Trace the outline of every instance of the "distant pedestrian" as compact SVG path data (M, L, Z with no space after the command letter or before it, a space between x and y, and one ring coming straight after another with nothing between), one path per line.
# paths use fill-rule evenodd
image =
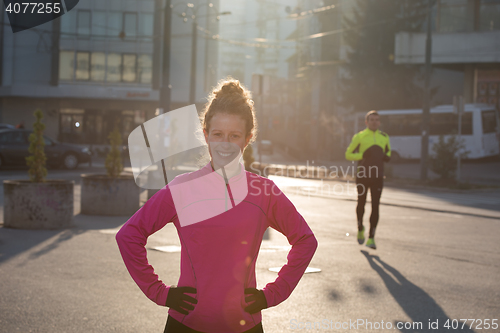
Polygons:
M210 154L210 162L199 170L178 176L146 202L124 225L116 236L119 248L128 271L145 295L158 305L170 307L164 333L198 332L217 333L263 333L261 310L277 305L289 297L305 271L317 247L316 238L306 222L290 201L271 180L246 171L240 161L243 151L256 135L256 121L250 93L236 80L224 80L214 90L201 117L203 132ZM165 226L170 221L177 229L181 244L180 278L177 286L166 286L156 275L152 266L148 264L146 246L148 237ZM257 289L255 267L257 258L264 233L269 226L285 235L292 247L288 255L288 263L282 267L276 280L261 290Z
M25 128L24 123L24 121L22 121L16 125L16 129L23 129Z
M365 240L363 221L364 212L368 189L370 189L372 209L370 219L370 225L369 238L365 245L375 250L376 248L374 237L379 218L379 207L381 195L383 187L384 169L384 162L390 161L391 152L389 136L385 133L379 130L380 123L379 114L375 111L369 111L365 117L365 123L367 128L360 132L355 134L345 154L347 160L354 161L358 161L356 177L356 183L358 195L358 201L356 211L358 227L357 239L359 244L363 244Z

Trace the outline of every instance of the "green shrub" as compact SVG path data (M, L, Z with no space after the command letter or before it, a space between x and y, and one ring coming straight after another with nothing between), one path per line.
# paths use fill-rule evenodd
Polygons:
M45 141L44 143L43 132L46 126L40 121L43 117L43 112L38 108L34 113L36 120L33 126L33 133L30 134L29 139L30 145L28 151L32 154L26 158L27 164L29 167L28 173L31 181L34 182L44 182L47 175L46 162L46 156L44 151Z
M469 152L464 150L465 147L462 141L461 143L456 136L452 135L445 142L444 136L440 135L437 143L432 146L433 155L430 160L430 169L434 172L439 175L441 179L450 179L454 178L457 166L457 161L459 150L461 158L465 158Z
M107 175L112 178L117 178L123 170L123 167L121 159L121 154L120 147L122 143L122 139L121 134L118 127L118 123L116 123L113 131L109 134L108 139L110 139L111 149L106 158L105 165L107 171Z

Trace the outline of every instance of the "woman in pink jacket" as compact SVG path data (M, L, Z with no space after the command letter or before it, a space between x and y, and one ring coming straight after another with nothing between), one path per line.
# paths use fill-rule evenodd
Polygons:
M305 271L317 247L317 241L307 223L287 197L270 180L246 171L240 161L243 150L256 136L256 122L250 93L236 80L224 80L212 93L201 118L204 135L209 148L211 161L198 171L178 176L146 202L124 225L116 236L119 248L128 271L145 295L158 305L170 307L165 329L166 333L199 332L213 333L246 332L256 333L263 332L261 310L277 305L289 297ZM167 286L160 280L147 260L145 245L149 236L164 227L168 223L174 223L181 241L181 274L177 286ZM288 262L281 269L276 280L261 290L256 289L255 265L264 232L269 226L285 235L292 246L288 256Z

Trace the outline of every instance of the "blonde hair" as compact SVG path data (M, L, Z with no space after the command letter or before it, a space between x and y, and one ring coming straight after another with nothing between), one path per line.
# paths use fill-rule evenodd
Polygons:
M237 80L227 76L227 78L219 81L218 84L212 91L208 97L208 101L200 117L203 129L208 133L209 132L210 122L215 114L220 113L235 115L239 115L245 122L245 138L252 134L252 137L249 144L255 142L257 131L257 123L254 108L254 103L251 97L251 92L247 89Z

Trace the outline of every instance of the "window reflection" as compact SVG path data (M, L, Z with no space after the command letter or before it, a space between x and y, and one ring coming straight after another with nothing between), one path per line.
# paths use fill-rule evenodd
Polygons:
M121 64L122 58L120 54L114 53L112 53L107 55L107 70L106 77L108 82L119 82L121 79Z
M122 13L118 12L110 12L112 13L108 13L107 28L107 35L109 36L113 36L117 37L120 33L122 30Z
M90 34L90 11L86 10L78 10L77 21L77 33L79 36L88 37Z
M136 82L149 85L152 81L152 56L148 54L140 54L142 55L113 53L107 54L103 52L76 52L76 57L74 51L60 51L59 64L59 78L62 80L71 80L75 79L80 81L89 80L97 82Z
M77 52L76 57L76 74L75 76L77 80L89 80L90 76L89 74L90 64L90 53L86 52Z
M145 55L139 55L138 68L139 83L151 83L152 79L152 57L149 55Z
M123 73L122 80L125 82L135 82L136 80L136 55L132 54L124 54L123 57Z
M105 77L105 53L99 52L93 52L91 58L91 80L96 81L104 81Z
M500 30L500 1L482 1L480 11L480 19L479 28L481 31Z
M135 13L124 13L124 21L123 30L125 33L126 37L136 37L137 35L137 14Z
M105 37L106 35L106 13L102 11L93 11L92 14L92 36L101 37Z
M62 80L71 80L73 79L74 67L74 52L72 51L61 51L60 53L59 74L59 78Z

